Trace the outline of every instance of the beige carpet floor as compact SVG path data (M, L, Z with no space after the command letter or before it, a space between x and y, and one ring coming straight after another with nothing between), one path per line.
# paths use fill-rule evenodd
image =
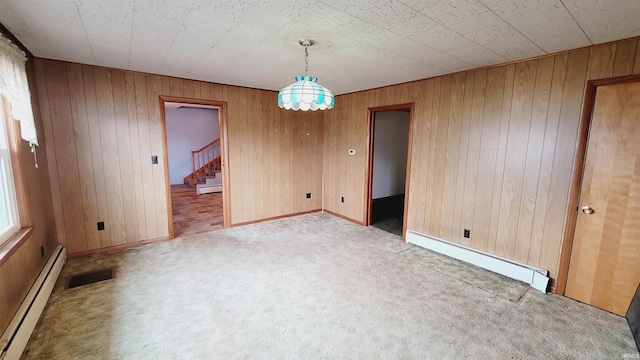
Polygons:
M372 227L362 227L326 214L315 213L251 225L180 237L172 241L106 254L74 259L68 261L24 354L25 359L443 359L621 359L639 356L625 318L562 297L538 292L525 285L404 243L396 236ZM117 268L115 279L71 289L64 289L71 275L109 266Z

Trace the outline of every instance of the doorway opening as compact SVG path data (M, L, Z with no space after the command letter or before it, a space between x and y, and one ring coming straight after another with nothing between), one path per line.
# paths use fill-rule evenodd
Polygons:
M397 235L404 238L406 230L406 206L407 200L405 195L408 191L408 166L411 122L413 104L404 104L387 107L369 109L370 114L369 119L369 174L367 204L367 224Z
M226 105L220 102L177 98L161 97L164 124L165 156L166 177L170 185L168 193L170 237L194 234L221 229L228 226L228 186L225 157L226 153L225 122Z

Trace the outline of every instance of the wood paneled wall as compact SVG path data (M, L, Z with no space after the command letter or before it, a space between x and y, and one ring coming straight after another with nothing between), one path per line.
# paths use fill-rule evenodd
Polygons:
M34 106L34 112L40 145L38 149L38 168L35 168L33 156L26 141L20 140L21 148L20 161L27 198L28 206L34 228L30 236L0 267L0 334L4 331L21 304L37 277L52 253L57 243L50 190L48 171L48 161L45 149L46 145L46 140L42 131L43 127L38 111L35 87L31 85L32 99ZM34 86L33 70L33 61L28 61L27 68L30 84ZM41 247L43 247L45 254L41 255Z
M36 78L50 164L50 175L58 240L67 246L70 254L169 236L167 189L164 164L163 127L159 96L166 96L223 101L227 103L231 224L236 224L321 208L322 114L285 111L277 107L275 92L258 90L50 60L36 59ZM103 220L107 229L98 232L95 224ZM159 164L151 165L151 155L159 155ZM312 193L312 199L306 199L306 193Z
M326 184L326 209L358 221L364 221L366 152L367 142L367 108L413 102L415 106L412 134L409 201L407 219L408 229L454 242L503 257L549 270L552 278L557 276L559 259L573 166L585 87L588 80L622 76L640 73L640 49L637 38L577 50L507 65L459 73L336 97L336 109L326 113L324 121L324 173ZM462 237L464 228L472 230L470 239ZM349 147L358 151L354 157L347 154ZM340 196L345 196L345 203L340 202Z

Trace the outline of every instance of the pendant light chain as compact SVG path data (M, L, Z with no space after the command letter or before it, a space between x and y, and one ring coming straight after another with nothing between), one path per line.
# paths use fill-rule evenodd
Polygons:
M305 76L307 76L309 66L308 59L309 55L308 52L308 44L305 44Z

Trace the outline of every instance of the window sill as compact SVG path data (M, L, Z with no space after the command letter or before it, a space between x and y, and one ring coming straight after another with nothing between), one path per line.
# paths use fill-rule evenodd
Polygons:
M9 259L26 241L30 237L33 232L34 226L30 226L21 229L8 240L7 242L0 246L0 267L9 260Z

